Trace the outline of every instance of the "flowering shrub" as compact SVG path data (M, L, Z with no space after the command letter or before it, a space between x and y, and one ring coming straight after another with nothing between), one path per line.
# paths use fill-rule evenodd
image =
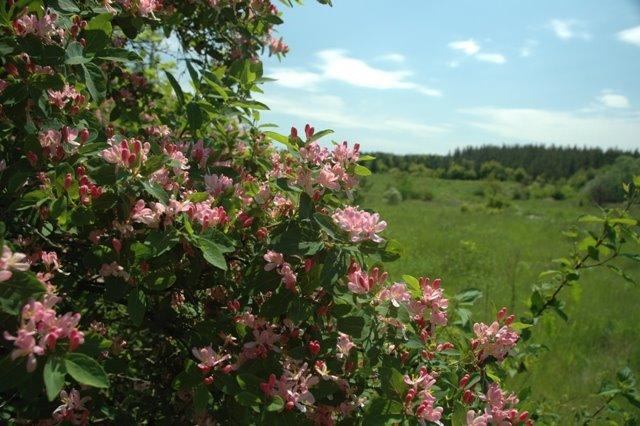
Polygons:
M267 0L128 0L46 1L11 0L0 4L2 67L0 71L1 128L0 165L0 247L0 314L3 336L0 348L0 412L4 421L85 424L89 422L199 424L228 423L420 423L485 425L533 423L514 395L502 391L505 359L516 352L520 331L530 327L501 310L492 324L470 324L466 308L480 295L473 289L447 298L439 280L403 276L401 281L392 281L382 263L399 257L399 245L383 235L387 224L375 213L362 210L353 203L359 177L370 174L357 144L337 143L330 149L317 143L327 133L306 125L303 136L294 127L287 136L264 130L257 122L263 105L249 98L263 80L259 53L282 55L289 49L272 31L281 21L279 11ZM189 56L186 65L194 90L185 94L173 74L159 75L149 54L150 35L176 37ZM536 304L537 316L548 306Z

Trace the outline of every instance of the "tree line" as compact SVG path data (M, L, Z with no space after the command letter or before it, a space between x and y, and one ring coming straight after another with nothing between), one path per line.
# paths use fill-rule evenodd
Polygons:
M426 154L406 155L380 152L370 153L377 158L369 165L373 172L381 172L393 168L406 171L424 168L433 170L435 174L441 177L455 179L482 179L492 174L505 175L504 179L520 180L526 178L552 180L571 177L580 170L598 169L611 164L619 157L623 155L640 158L640 150L603 149L599 148L552 146L530 144L526 145L488 145L477 147L466 147L445 155Z

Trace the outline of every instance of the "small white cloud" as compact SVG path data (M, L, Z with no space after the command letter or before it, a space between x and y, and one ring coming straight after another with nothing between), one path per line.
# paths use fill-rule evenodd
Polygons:
M598 98L599 102L604 106L608 108L614 108L618 109L623 108L628 108L631 106L629 100L625 96L615 93L611 91L603 91L601 95Z
M621 31L617 34L618 39L624 42L632 44L640 47L640 25L635 27L631 28Z
M559 38L563 40L568 40L574 38L580 38L586 40L590 39L590 35L584 28L584 24L580 21L573 19L564 20L558 19L554 19L550 21L549 25L551 29L555 34Z
M529 39L527 39L524 44L520 49L519 51L520 57L526 58L530 57L533 53L534 49L537 45L537 41Z
M390 53L388 54L380 56L376 58L381 61L385 61L397 63L402 63L406 61L406 57L404 55L397 53Z
M286 87L311 90L322 80L322 76L316 73L307 71L287 68L282 68L276 69L270 74L270 78L274 78L277 80L276 84Z
M457 61L453 60L454 61L449 61L447 64L447 66L451 68L455 68L459 67L460 63L461 62Z
M501 54L493 53L478 53L475 57L479 60L484 62L488 62L496 64L503 64L506 62L506 58Z
M470 38L471 39L455 41L448 44L451 49L461 51L468 55L474 55L480 51L480 47L478 43L474 39Z
M479 61L487 62L495 64L503 64L507 61L504 55L497 53L481 53L481 46L472 38L469 39L450 42L449 47L454 50L460 51L466 54L466 55L475 57ZM457 67L460 62L453 61L449 63L449 67Z

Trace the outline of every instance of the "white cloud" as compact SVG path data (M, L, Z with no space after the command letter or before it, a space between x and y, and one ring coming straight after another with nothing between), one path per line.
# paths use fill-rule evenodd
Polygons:
M510 142L522 142L553 143L569 145L584 145L608 147L634 148L638 146L638 136L640 132L640 113L635 112L625 117L612 117L605 114L581 114L574 112L558 111L538 109L480 107L460 111L475 118L469 124L475 127L483 129Z
M471 39L454 41L449 43L449 47L454 50L460 51L469 56L475 57L479 61L487 62L495 64L503 64L507 61L504 55L497 53L487 53L481 52L481 47L472 37ZM460 63L453 61L449 63L449 67L457 67Z
M404 55L397 53L391 53L377 57L378 60L391 62L398 63L402 63L406 61L406 57Z
M475 40L471 38L471 39L456 41L449 43L449 47L454 50L458 50L463 52L468 55L474 55L480 51L480 46Z
M533 53L534 48L538 45L537 41L529 39L527 39L524 44L520 49L519 54L520 52L520 57L526 58L531 56Z
M597 98L603 106L610 108L629 108L630 104L629 100L625 96L609 91L603 91L601 95Z
M554 19L550 21L549 25L551 29L555 34L559 38L563 40L568 40L574 38L580 38L586 40L590 39L590 35L584 28L584 24L580 21L573 19L564 20L558 19Z
M503 64L506 62L506 58L501 54L493 53L478 53L476 56L477 59L481 61L488 62L496 64Z
M436 134L440 134L449 131L447 126L430 125L423 123L410 121L403 118L393 117L374 117L355 114L349 110L341 98L333 95L312 94L303 99L278 95L259 95L256 99L269 105L273 114L282 114L298 118L306 122L321 122L326 125L341 129L362 129L380 132L390 132L404 134L410 134L414 137L423 137Z
M635 27L631 28L621 31L617 34L618 39L624 42L628 43L633 44L640 47L640 25Z
M389 71L373 67L361 60L348 56L346 50L321 50L317 55L322 61L318 66L320 72L282 68L274 70L271 75L278 79L277 84L287 87L313 89L315 84L328 80L339 81L354 86L382 90L413 90L424 95L432 97L439 97L443 94L438 90L413 82L408 79L413 73L407 70L401 70Z
M270 75L270 77L277 79L279 85L292 88L311 89L323 79L319 74L307 71L287 68L280 68L274 70Z

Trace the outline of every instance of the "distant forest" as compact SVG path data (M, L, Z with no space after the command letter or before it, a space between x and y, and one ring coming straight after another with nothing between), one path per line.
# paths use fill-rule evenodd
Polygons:
M458 149L447 155L400 155L379 152L369 153L377 158L368 165L373 171L379 172L394 168L407 171L417 168L425 168L433 170L443 177L462 179L477 179L495 169L498 164L513 173L526 174L528 178L543 178L547 180L553 180L572 177L577 171L592 170L612 164L619 157L624 155L640 159L640 150L628 151L616 149L584 148L535 145L506 145L500 146L488 145L479 147L469 147Z

